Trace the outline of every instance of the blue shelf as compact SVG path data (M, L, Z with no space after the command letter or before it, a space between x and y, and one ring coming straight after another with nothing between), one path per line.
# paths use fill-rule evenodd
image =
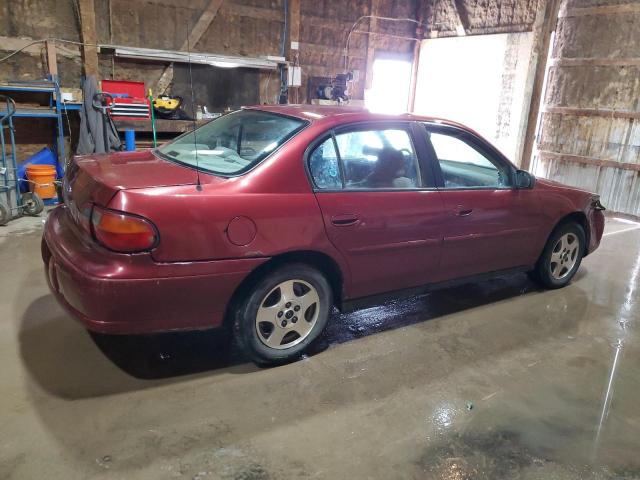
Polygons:
M26 106L22 107L17 103L14 118L48 118L55 119L55 138L58 161L63 167L66 163L64 139L64 130L62 116L67 110L80 110L79 103L75 109L72 105L65 106L61 100L61 95L58 82L56 76L49 76L48 81L36 81L30 82L10 81L0 85L0 92L39 93L45 93L49 95L48 106L36 107ZM3 109L0 112L0 117L6 115L7 111Z
M14 118L54 118L54 119L58 117L58 113L54 110L46 108L20 108L22 109L17 109L14 115ZM7 114L6 110L0 110L0 116L3 116Z
M47 93L51 94L56 92L55 86L49 87L36 87L28 86L8 85L4 84L0 86L0 91L7 92L19 92L42 93Z

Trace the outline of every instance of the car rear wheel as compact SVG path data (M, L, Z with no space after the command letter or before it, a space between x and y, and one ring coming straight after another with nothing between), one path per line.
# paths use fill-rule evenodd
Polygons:
M276 364L298 359L302 353L323 331L327 323L332 303L332 290L324 275L312 267L302 264L294 264L276 269L259 280L240 304L235 316L235 330L241 349L255 362L261 364Z
M549 239L535 269L530 276L547 288L561 288L569 283L579 268L585 249L586 237L583 228L579 224L572 222L560 226L553 233Z

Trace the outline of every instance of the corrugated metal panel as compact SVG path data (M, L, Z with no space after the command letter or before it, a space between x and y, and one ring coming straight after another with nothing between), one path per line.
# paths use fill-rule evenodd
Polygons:
M532 163L535 174L599 193L603 203L609 210L640 216L640 79L639 51L640 35L636 20L640 20L640 11L599 7L580 15L561 15L556 33L548 79L538 139L538 158ZM576 0L568 0L572 6L583 5Z
M552 179L572 186L599 193L602 202L609 210L633 215L640 216L640 171L593 165L572 163L550 158L542 157L537 161L534 173L539 176Z

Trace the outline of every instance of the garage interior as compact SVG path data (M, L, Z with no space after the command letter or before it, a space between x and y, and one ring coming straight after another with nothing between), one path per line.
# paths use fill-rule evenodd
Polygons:
M446 118L468 125L498 147L520 170L599 194L607 216L602 244L584 263L569 286L545 291L522 274L495 277L347 313L333 312L325 333L299 361L264 369L247 360L221 330L135 336L91 334L60 307L47 287L40 250L44 222L58 197L45 198L43 213L23 215L20 195L6 194L14 217L0 229L0 479L77 478L301 479L306 478L501 479L640 479L640 340L640 1L631 0L14 0L0 3L0 93L15 98L16 110L34 114L13 117L14 142L6 129L1 176L7 181L17 181L10 163L13 153L18 167L45 156L62 167L78 151L83 77L130 85L142 92L143 114L113 116L124 149L148 149L242 106L279 103L356 106L387 114L404 112ZM180 107L168 114L153 108L153 97L179 98Z

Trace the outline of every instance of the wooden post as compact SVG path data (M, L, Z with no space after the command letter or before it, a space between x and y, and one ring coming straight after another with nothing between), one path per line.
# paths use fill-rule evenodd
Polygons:
M369 35L367 35L367 45L365 81L365 90L370 89L372 85L373 77L373 64L375 60L375 36L370 33L375 31L377 26L377 19L371 18L369 21ZM371 0L370 7L370 15L375 16L379 15L380 0Z
M56 78L58 74L57 61L57 56L55 42L48 40L45 42L46 48L46 53L48 69L48 73L52 76L56 76Z
M420 23L415 26L415 33L416 41L414 42L413 57L410 88L409 92L408 111L410 112L414 112L415 106L415 98L417 87L417 81L420 56L420 50L424 35L424 22L426 11L426 0L418 0L417 5L416 18Z
M532 60L535 64L529 71L533 70L533 82L530 99L526 113L525 133L520 154L520 169L530 170L537 126L537 121L543 94L543 86L547 65L547 58L550 46L551 36L556 27L561 0L539 0L539 9L534 28L534 35L533 56Z
M300 0L289 0L288 17L287 21L288 27L286 42L286 57L290 66L295 65L299 65L300 26ZM289 103L293 102L298 103L300 102L299 95L299 87L292 87L296 89L293 92L289 91L288 100ZM291 94L295 92L295 96Z
M79 0L79 6L82 40L85 44L83 47L83 52L84 72L86 76L93 75L97 77L99 76L97 39L96 28L94 0Z

